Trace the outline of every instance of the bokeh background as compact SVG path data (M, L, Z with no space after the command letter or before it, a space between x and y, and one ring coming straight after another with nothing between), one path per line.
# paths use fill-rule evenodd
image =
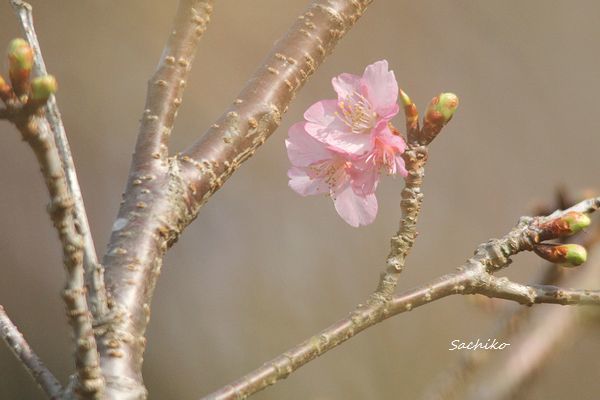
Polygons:
M397 228L402 180L388 178L379 186L380 215L371 226L355 229L341 221L328 198L300 198L287 187L286 130L313 101L334 96L329 79L340 72L360 73L367 64L386 57L403 87L423 109L430 98L442 90L458 93L462 104L455 118L433 145L424 188L426 196L420 225L420 235L400 284L405 289L453 269L469 256L478 243L503 234L538 201L551 201L557 185L564 185L573 193L598 186L600 55L598 48L600 3L592 0L575 2L444 0L409 1L377 0L296 98L278 131L211 200L168 255L154 296L144 372L151 399L196 399L238 377L343 316L374 289L387 254L389 237ZM108 1L33 1L37 29L48 67L60 82L59 102L75 159L97 248L103 253L117 211L144 102L146 82L159 58L177 2L154 0ZM464 297L439 301L381 324L298 371L284 382L257 395L255 399L416 399L439 373L454 364L458 354L447 350L451 340L487 339L497 317L474 306ZM59 245L44 208L48 200L33 156L12 125L0 121L0 301L48 366L63 380L72 369L69 334L59 293L64 282ZM180 150L197 138L231 102L274 43L306 6L306 0L217 1L209 29L201 43L172 141L172 152ZM600 386L600 343L597 327L577 330L577 340L548 363L525 399L597 399ZM0 399L39 399L44 398L4 345L0 345ZM0 46L21 33L7 1L0 2ZM526 280L544 265L533 256L523 254L506 274L512 278Z

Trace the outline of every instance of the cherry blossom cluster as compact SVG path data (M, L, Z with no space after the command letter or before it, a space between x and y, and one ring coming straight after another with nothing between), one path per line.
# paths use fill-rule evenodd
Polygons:
M356 227L369 224L375 219L378 208L375 192L382 174L407 176L403 156L407 144L397 130L391 125L390 120L399 112L398 97L398 86L394 73L390 71L386 60L380 60L366 67L362 76L343 73L331 80L338 99L321 100L310 106L304 114L304 121L291 125L286 145L289 159L292 165L288 172L290 187L302 196L325 194L330 196L339 215L350 225Z

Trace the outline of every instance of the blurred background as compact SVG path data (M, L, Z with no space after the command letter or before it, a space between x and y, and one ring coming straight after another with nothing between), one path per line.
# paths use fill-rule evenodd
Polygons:
M600 55L598 48L600 3L592 0L575 2L443 0L407 1L377 0L343 40L294 101L277 132L207 204L166 258L153 302L144 372L151 399L197 399L245 373L347 314L375 288L399 219L400 179L385 178L378 191L380 211L374 224L357 230L341 221L327 197L301 198L287 187L286 131L315 100L334 97L329 79L342 72L361 73L367 64L386 58L403 88L422 108L439 91L452 91L460 95L460 110L432 147L424 190L426 197L419 226L421 233L404 273L400 287L406 289L453 269L471 255L478 243L507 233L521 215L530 214L537 202L552 203L557 186L563 185L573 194L598 186ZM161 53L176 6L175 0L45 1L31 1L48 70L60 80L58 99L72 148L98 252L103 253L120 200L144 102L146 83ZM488 339L496 318L462 297L452 297L399 316L365 332L292 375L289 379L257 395L255 399L417 399L434 379L457 360L458 353L447 351L452 340ZM73 368L69 334L60 297L64 277L58 240L44 209L48 199L33 155L10 124L0 121L0 302L47 365L64 381ZM198 137L230 103L273 44L304 9L308 0L217 1L211 23L201 44L172 139L172 152L181 150ZM575 342L547 362L524 399L597 399L600 386L600 343L597 326L578 329ZM0 347L0 399L43 399L41 393L2 343ZM545 264L531 255L519 255L506 275L525 282ZM0 48L21 33L7 0L0 3Z

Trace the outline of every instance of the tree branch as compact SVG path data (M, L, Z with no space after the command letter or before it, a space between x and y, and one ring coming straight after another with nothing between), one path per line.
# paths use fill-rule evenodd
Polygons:
M52 134L46 119L30 115L26 110L22 110L12 121L35 153L51 199L48 211L61 240L63 252L63 259L67 275L66 287L63 292L64 299L70 324L73 330L76 347L76 365L78 376L78 390L84 398L101 399L104 383L99 366L97 349L92 327L92 320L85 298L82 239L76 227L76 222L73 216L73 199L68 189L67 183L59 154L54 142Z
M59 109L54 95L51 95L46 105L46 111L44 115L54 136L54 141L58 150L64 170L68 189L74 201L73 208L75 215L77 230L81 233L84 259L83 259L87 282L89 282L89 291L88 296L90 303L90 308L94 315L100 315L106 312L106 294L103 275L103 268L98 262L80 187L78 181L74 163ZM11 4L15 10L28 41L34 52L34 75L41 76L48 75L34 27L33 21L32 8L29 4L21 0L11 0Z
M446 275L431 282L393 297L388 301L381 302L369 301L360 305L346 318L341 320L270 361L254 371L211 394L201 400L227 400L247 397L285 378L302 366L341 344L358 333L388 318L453 294L480 294L514 301L528 305L539 303L570 304L576 305L591 304L600 305L600 290L584 290L562 289L551 286L529 286L516 283L503 278L496 278L491 274L511 264L511 257L523 251L532 250L534 245L540 241L541 224L560 217L570 211L592 213L600 207L600 197L584 201L567 210L554 212L551 216L539 218L523 217L515 228L502 238L490 240L477 248L475 255L458 268L458 272Z
M245 398L287 377L299 368L330 350L340 345L362 331L391 317L455 293L467 284L468 274L464 271L459 273L446 275L430 283L408 291L393 297L390 302L383 308L382 303L374 303L359 305L350 315L309 338L298 345L286 351L245 376L202 398L202 400L231 400Z
M185 181L191 192L190 201L194 214L215 191L219 189L232 174L243 162L253 155L259 146L263 144L278 126L292 99L333 49L338 42L358 20L372 0L314 0L286 34L274 47L263 63L230 107L208 131L194 144L178 156Z
M107 381L109 398L119 398L125 392L133 398L145 398L146 393L141 376L141 365L145 342L144 333L150 314L149 303L162 263L164 253L181 229L181 220L192 220L185 209L182 186L177 171L177 165L168 156L168 139L176 117L198 43L208 24L212 10L212 0L181 0L166 44L155 72L148 82L146 102L122 206L114 224L108 251L103 260L107 268L106 277L110 295L110 312L97 321L97 333L100 338L101 365Z
M437 378L433 384L428 385L423 397L424 400L448 400L456 398L463 387L468 386L475 373L484 368L492 359L492 352L463 352L456 363ZM508 340L518 332L529 318L537 313L532 313L533 307L509 307L501 316L495 315L496 326L487 336ZM540 269L538 276L532 280L544 285L557 285L565 278L564 269L559 265L549 263ZM578 240L588 251L588 255L597 249L597 245L600 241L600 223L590 232L586 231L583 240ZM563 188L559 188L556 202L559 209L567 208L574 204ZM587 275L589 270L600 267L598 263L591 265L589 263L582 268L576 270L577 277L583 274ZM554 207L537 207L536 215L551 213ZM586 286L588 282L578 279L577 282ZM512 346L509 352L514 352L516 346ZM566 243L565 239L561 239L560 243ZM557 315L561 314L557 309ZM551 327L548 331L554 331ZM568 240L573 243L572 238Z
M144 122L140 133L153 143L147 148L140 143L131 169L124 200L114 225L109 247L104 259L107 286L110 294L110 312L105 320L99 321L97 332L101 355L101 362L110 396L120 398L126 391L129 396L143 398L145 394L141 373L141 365L145 342L144 334L150 313L150 302L161 267L164 253L178 238L183 229L196 218L201 206L224 182L244 160L250 157L276 128L283 113L295 94L344 34L350 29L372 0L316 0L292 27L284 39L277 44L263 67L254 76L231 108L200 140L184 153L165 159L162 148L164 137L143 128L158 123L164 116L165 126L171 126L168 111L146 113L152 121ZM189 7L180 7L178 13L188 13L176 21L193 21ZM176 67L189 69L190 63L178 63L175 56ZM169 99L176 99L181 96L173 94L164 98L170 107ZM209 15L205 15L194 23L201 26ZM170 63L170 55L163 54L164 63ZM194 38L192 34L177 36ZM202 0L193 4L202 5Z
M481 378L467 386L464 398L494 400L514 398L531 382L536 373L549 365L548 360L551 356L556 354L558 348L577 335L573 332L584 314L572 309L561 308L542 309L540 313L534 313L528 328L512 339L508 356L490 363L489 374L480 375ZM600 261L597 257L582 269L571 275L566 284L578 286L597 286L600 281ZM596 301L592 304L598 306L600 302Z
M182 101L182 96L188 77L197 46L208 25L212 11L212 0L184 0L179 2L178 8L171 32L154 75L150 79L148 83L146 103L137 140L133 161L132 170L144 170L144 164L159 163L165 163L168 156L168 140L173 127L177 111Z
M2 306L0 306L0 335L17 359L18 359L38 385L45 393L50 400L59 400L63 389L61 384L47 368L39 357L35 354L18 329L9 318Z

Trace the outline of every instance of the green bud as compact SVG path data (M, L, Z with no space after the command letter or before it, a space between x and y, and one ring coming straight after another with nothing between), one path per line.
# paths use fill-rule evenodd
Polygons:
M565 267L578 266L584 263L587 259L587 251L583 246L576 244L537 244L534 248L535 253L542 258L556 264L560 264Z
M426 114L426 119L433 123L444 125L451 119L459 105L458 97L452 93L441 93L441 94L433 98L428 107Z
M8 49L9 74L15 93L19 96L26 93L29 79L33 65L33 51L29 45L28 42L20 38L11 40Z
M413 102L409 96L402 90L401 89L399 90L400 98L404 107L412 106Z
M56 93L57 89L57 82L53 75L47 75L45 76L41 76L36 78L31 81L31 89L30 100L39 103L45 103L52 94Z
M587 214L578 212L568 212L563 218L567 223L572 234L577 233L586 228L590 226L591 220Z
M423 119L423 127L420 134L419 141L422 144L429 144L440 132L444 125L448 123L454 114L459 104L458 97L451 93L441 93L441 94L433 98L429 104Z
M563 246L567 248L566 253L566 259L567 263L573 266L578 266L584 263L587 259L587 253L586 249L582 246L574 244L568 244Z

